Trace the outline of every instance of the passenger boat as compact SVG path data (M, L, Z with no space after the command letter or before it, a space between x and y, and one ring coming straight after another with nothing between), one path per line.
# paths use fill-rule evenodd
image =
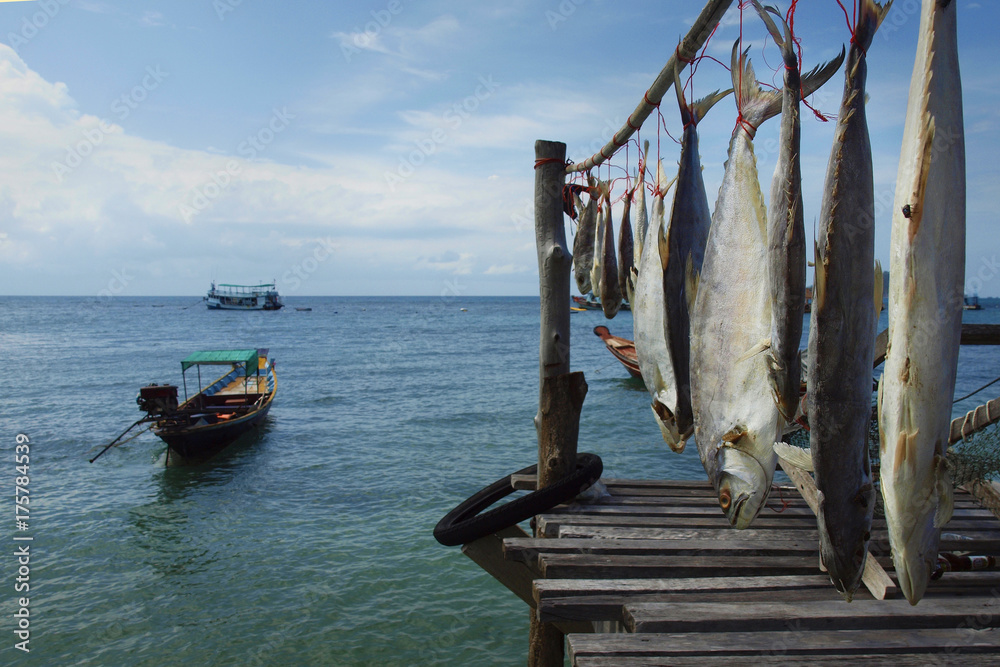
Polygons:
M280 310L284 305L276 289L276 283L252 285L219 284L218 286L213 282L206 298L207 308L212 309L241 310Z
M273 360L268 359L268 349L243 349L239 350L215 350L195 352L181 362L185 401L178 406L178 387L174 385L151 385L141 388L137 400L138 406L148 414L142 421L153 422L153 432L168 444L167 463L201 462L217 454L243 434L259 427L268 413L276 392L276 379ZM192 368L197 371L198 392L189 398L186 372ZM202 368L213 371L207 378L214 378L219 366L228 366L228 370L203 387Z
M641 378L641 374L638 363L637 355L633 341L627 339L612 335L607 327L602 325L594 328L594 333L604 341L605 345L612 354L628 371L633 377Z

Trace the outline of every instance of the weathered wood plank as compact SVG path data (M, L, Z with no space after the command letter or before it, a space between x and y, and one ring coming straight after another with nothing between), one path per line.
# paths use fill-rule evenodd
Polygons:
M760 632L792 630L797 633L821 631L863 630L874 628L881 630L897 629L910 631L919 629L969 627L974 621L977 628L1000 627L1000 603L987 597L974 600L927 599L915 606L904 600L861 600L847 604L841 599L765 602L731 601L723 605L698 601L669 603L643 601L627 604L625 611L625 626L631 632L665 633L720 632L740 632L747 628L747 619L751 619L754 631Z
M574 539L547 539L513 538L504 541L504 558L520 562L534 562L540 554L585 554L607 556L643 555L668 557L699 556L719 553L744 556L779 557L788 555L813 556L819 551L815 540L801 540L787 539L770 541L745 539L729 541L720 546L720 541L712 539L607 540L586 538Z
M613 526L589 526L568 524L559 526L558 537L563 538L643 539L716 539L720 541L747 539L745 533L752 531L757 538L779 540L788 538L788 532L780 529L750 529L739 531L728 528L722 530L702 529L685 530L680 528L630 527L617 528ZM814 529L796 531L796 538L818 540L818 532Z
M503 539L508 538L524 538L529 536L519 526L515 525L498 533L481 538L462 547L462 552L487 572L529 605L534 606L534 598L532 592L532 583L537 574L523 562L507 561L503 555Z
M683 656L726 659L741 656L760 658L792 656L839 656L843 659L863 655L925 655L925 664L934 664L933 654L939 654L950 659L981 654L1000 655L1000 631L992 628L977 630L966 628L916 630L911 632L874 629L859 630L799 632L792 631L742 632L658 633L640 634L570 634L567 638L573 660L592 655L617 656L619 660L658 657L671 659Z
M621 621L624 604L637 601L702 601L717 600L723 604L735 598L742 600L763 600L788 599L792 596L803 599L828 599L839 597L824 574L810 575L743 577L719 577L636 579L537 579L534 586L534 597L541 618L551 620L577 619L594 621L607 620Z
M751 575L758 576L772 576L815 573L817 569L817 556L761 559L754 556L745 557L734 555L679 558L674 561L657 556L597 556L585 554L542 554L538 560L542 576L546 578L572 578L683 577L715 576L722 577Z
M681 656L659 657L629 656L623 660L621 656L590 655L577 657L572 663L574 667L621 667L624 663L631 667L680 667L699 666L744 667L750 662L763 663L772 667L810 667L818 665L842 664L846 659L842 656L828 656L812 654L806 657L768 653L762 661L760 656L711 657ZM996 666L997 656L987 654L971 655L960 655L916 653L894 653L890 656L868 653L850 655L850 665L862 664L868 667L925 667L929 665L960 665L964 667L979 665Z

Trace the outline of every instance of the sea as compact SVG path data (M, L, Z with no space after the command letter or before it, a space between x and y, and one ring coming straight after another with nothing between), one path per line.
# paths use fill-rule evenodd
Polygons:
M438 519L477 490L537 460L534 422L538 399L539 299L535 298L441 297L294 297L278 312L209 311L197 297L0 297L0 355L7 370L0 402L0 484L6 509L0 512L0 665L523 665L528 651L528 608L454 547L438 545L431 534ZM197 349L268 348L276 362L278 393L265 426L201 466L165 467L165 445L149 432L110 450L91 464L89 460L141 415L134 401L138 388L151 382L181 384L180 360ZM617 335L633 337L629 311L608 322L599 310L571 315L571 365L585 374L589 388L581 417L579 450L601 455L606 478L703 479L704 473L693 443L680 455L664 445L640 380L631 379L592 331L604 323ZM1000 348L962 347L956 393L959 397L1000 376ZM1000 302L983 298L984 310L966 312L966 322L1000 322ZM955 405L955 416L1000 394L999 384Z

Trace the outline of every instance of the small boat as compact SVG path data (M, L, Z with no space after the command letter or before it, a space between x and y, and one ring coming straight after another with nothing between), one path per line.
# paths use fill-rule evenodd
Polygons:
M605 345L612 354L628 371L633 377L641 378L641 374L638 363L637 355L633 341L627 339L612 335L606 326L601 325L594 328L594 333L604 341Z
M195 352L181 362L185 401L178 406L178 387L174 385L151 385L141 388L136 402L147 415L142 421L153 422L153 432L168 444L167 464L201 462L217 454L245 433L259 427L268 413L276 392L276 379L273 360L268 359L268 349L244 349L240 350L212 350ZM229 366L228 370L204 388L202 384L202 367ZM193 368L197 371L198 392L189 399L186 372Z
M276 289L275 283L253 285L217 284L213 282L206 298L207 309L234 310L280 310L284 305Z
M982 307L979 303L978 294L973 295L964 297L964 310L982 310Z
M296 311L305 312L311 312L313 308L309 307L296 307L295 309Z

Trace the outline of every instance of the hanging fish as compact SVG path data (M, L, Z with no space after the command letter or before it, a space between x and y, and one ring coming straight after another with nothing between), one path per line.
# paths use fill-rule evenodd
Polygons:
M868 549L874 506L874 489L869 463L868 436L871 413L873 359L878 310L881 306L881 296L874 302L874 192L872 159L866 116L867 50L889 6L866 0L861 1L845 70L845 85L827 171L816 239L814 288L808 346L808 391L807 408L812 458L819 495L817 514L821 559L838 591L850 602L861 580Z
M614 318L618 312L622 302L622 292L619 280L619 269L616 258L614 239L614 231L611 216L610 188L604 192L604 206L606 214L604 233L604 239L602 245L603 257L601 265L601 282L600 299L605 317L609 319Z
M913 605L922 598L937 559L940 530L952 514L952 489L945 465L961 329L965 267L965 157L962 94L956 36L956 1L924 0L920 20L919 37L909 96L898 175L891 236L888 352L879 388L881 486L895 570L902 592Z
M766 212L759 183L753 141L758 126L781 111L782 91L764 92L757 83L752 65L736 43L732 52L732 71L739 121L732 137L723 180L716 205L691 317L691 385L695 438L703 465L718 494L720 505L735 528L747 528L766 502L776 464L773 444L783 422L770 392L767 363L760 352L770 339L772 305L768 281ZM839 59L803 80L803 94L809 95L839 67Z
M591 282L591 291L599 298L601 293L602 267L604 259L604 249L605 229L607 225L609 212L605 204L607 197L606 191L608 184L602 181L598 181L595 193L598 197L598 206L594 232L594 250L590 276Z
M690 387L690 310L696 294L698 277L702 268L706 243L711 225L711 215L704 183L698 145L697 124L717 102L732 92L732 88L722 92L717 91L689 105L685 101L680 80L675 72L675 89L684 127L678 175L668 231L668 259L664 276L666 334L677 399L674 411L678 429L684 438L690 437L693 429Z
M634 258L633 265L634 269L633 280L634 284L647 234L648 226L648 218L646 202L645 176L649 145L649 141L644 141L644 147L634 185L635 193L636 223L634 233Z
M594 180L590 178L590 200L584 209L579 197L574 195L578 210L584 211L580 214L573 246L573 260L575 280L580 293L585 296L592 291L591 278L591 272L594 254L594 236L596 224L598 196Z
M664 233L664 196L671 186L667 181L661 162L657 168L657 185L653 200L650 223L648 227L638 272L632 308L635 334L635 347L641 374L646 387L652 398L651 406L665 442L676 452L683 451L685 443L678 429L673 412L676 402L676 389L666 337L663 280L668 252L667 243Z
M801 80L797 54L790 28L774 8L764 8L755 0L754 6L781 51L784 67L781 125L778 160L772 182L768 218L768 266L770 289L773 305L770 347L765 358L768 365L771 390L779 411L786 422L792 421L799 404L802 362L799 347L802 335L806 295L806 248L800 163L800 120L799 109ZM783 30L779 29L768 13L774 13Z
M626 192L624 198L624 208L618 236L618 278L620 290L623 296L631 305L633 298L634 284L631 272L634 261L634 244L630 218L631 202L635 192L635 188L629 189L628 179L626 176Z

